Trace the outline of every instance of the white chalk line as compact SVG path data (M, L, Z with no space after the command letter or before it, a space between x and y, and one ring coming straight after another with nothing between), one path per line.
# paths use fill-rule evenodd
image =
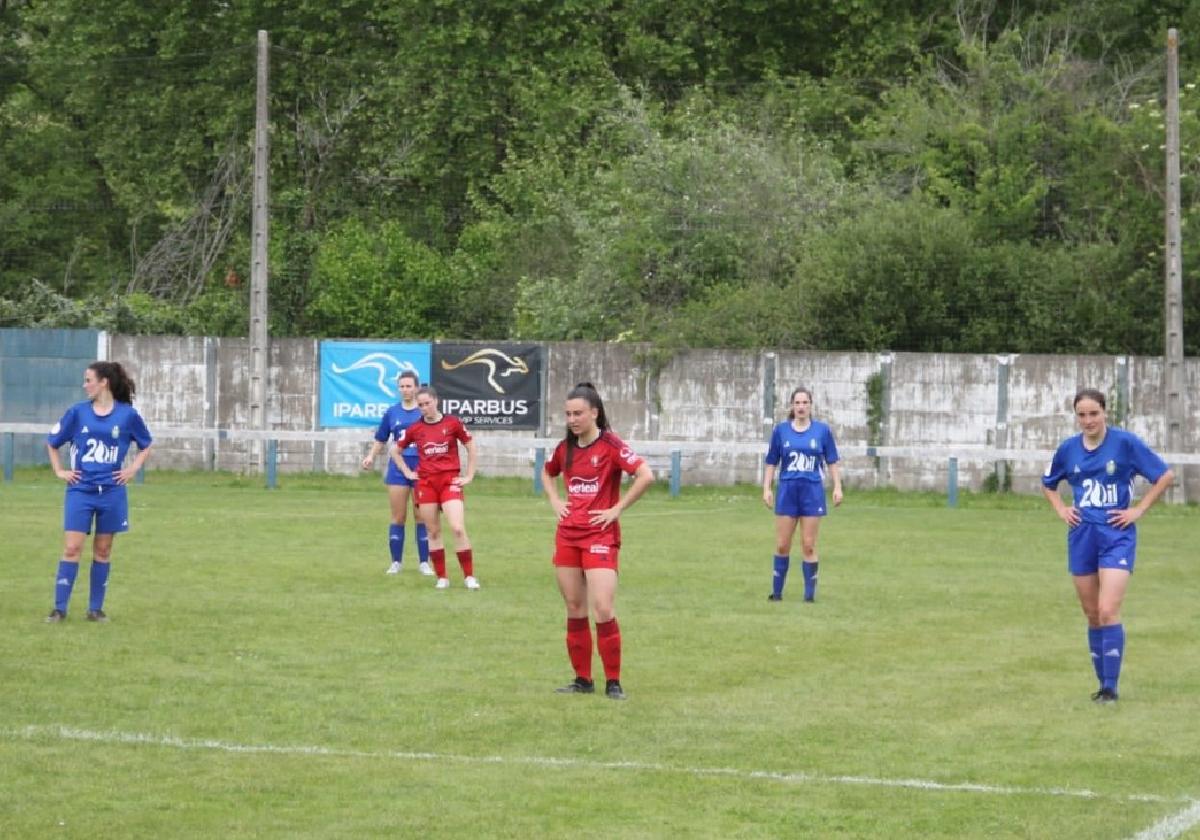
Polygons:
M1193 801L1190 806L1177 813L1163 819L1134 836L1133 840L1173 840L1200 824L1200 802Z
M240 754L261 754L440 762L483 765L509 765L596 770L625 770L706 777L720 777L798 784L854 785L954 793L958 792L1012 796L1043 796L1153 803L1185 803L1191 806L1173 819L1194 814L1200 821L1200 801L1188 796L1166 796L1154 794L1105 794L1085 789L1054 787L1025 787L964 782L950 783L921 779L891 779L852 775L827 775L798 771L790 772L712 767L693 767L654 762L628 761L595 761L583 759L542 756L478 756L447 753L390 750L368 751L304 745L241 744L211 739L189 739L150 733L87 730L63 725L30 725L20 728L0 728L0 737L10 740L60 740L155 746L182 750L207 750ZM1160 835L1149 835L1147 840L1160 840Z

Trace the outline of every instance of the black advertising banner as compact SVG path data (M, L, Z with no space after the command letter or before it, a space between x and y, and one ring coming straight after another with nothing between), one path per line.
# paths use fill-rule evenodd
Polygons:
M539 429L541 425L541 387L543 348L535 345L438 343L433 346L431 381L440 398L440 408L443 413L457 416L465 425L477 428L498 428L518 430Z

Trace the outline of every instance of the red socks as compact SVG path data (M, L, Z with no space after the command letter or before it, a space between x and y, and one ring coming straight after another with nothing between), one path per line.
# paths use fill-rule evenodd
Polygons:
M592 638L588 618L567 618L566 624L566 645L572 666L577 676L583 679L591 681L592 651Z
M473 576L473 551L471 549L457 551L457 555L464 577L468 577ZM444 565L444 551L443 553L443 567Z
M607 622L596 624L597 646L607 680L620 680L621 652L621 637L617 620L614 618Z
M445 548L439 549L430 549L429 557L434 569L437 578L446 578L446 571Z

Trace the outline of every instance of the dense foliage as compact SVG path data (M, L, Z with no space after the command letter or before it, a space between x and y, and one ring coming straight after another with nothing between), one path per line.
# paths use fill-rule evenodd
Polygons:
M246 327L256 30L271 37L271 327L279 335L645 340L662 345L968 351L1161 353L1162 327L1165 31L1179 26L1183 72L1184 266L1200 249L1193 218L1200 204L1200 121L1195 110L1200 4L1135 1L1020 3L833 0L798 13L785 0L644 0L421 0L304 0L215 4L186 0L0 0L0 325L98 326L125 332L244 334ZM1185 281L1187 351L1200 353L1200 290Z

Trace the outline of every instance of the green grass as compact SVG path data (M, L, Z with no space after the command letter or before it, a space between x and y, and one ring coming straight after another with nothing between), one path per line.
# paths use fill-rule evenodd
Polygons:
M376 478L283 477L280 490L229 475L158 473L130 490L134 531L117 537L106 626L85 623L87 571L82 569L67 624L44 625L61 538L61 489L44 471L22 470L0 490L0 837L977 837L1118 838L1132 835L1200 800L1199 608L1195 593L1198 510L1157 508L1142 522L1138 566L1125 609L1129 646L1119 708L1095 707L1082 620L1065 569L1063 528L1041 499L965 495L953 511L936 495L855 492L823 525L820 601L802 605L798 568L783 603L768 604L773 519L752 488L690 489L673 501L658 487L625 516L620 596L627 703L553 694L571 675L563 643L563 612L549 563L554 519L524 480L480 481L469 490L468 516L482 592L438 591L413 568L411 536L404 574L385 577L387 499ZM986 786L987 791L901 785L904 780Z

